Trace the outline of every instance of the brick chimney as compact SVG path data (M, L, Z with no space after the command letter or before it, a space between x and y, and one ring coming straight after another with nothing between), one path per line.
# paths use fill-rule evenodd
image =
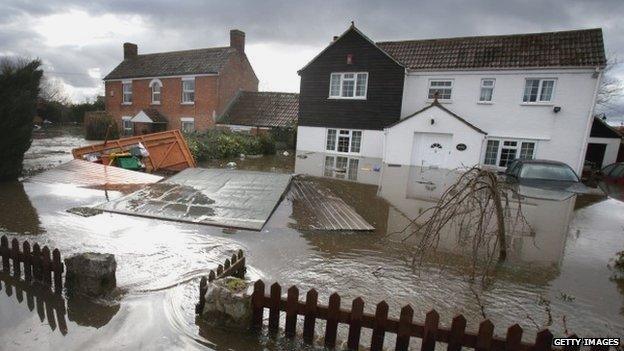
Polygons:
M238 50L239 52L244 53L245 47L245 34L244 32L237 29L232 29L234 30L230 30L230 47L232 47Z
M124 60L127 59L136 57L138 54L138 46L135 44L127 42L123 44L124 54Z

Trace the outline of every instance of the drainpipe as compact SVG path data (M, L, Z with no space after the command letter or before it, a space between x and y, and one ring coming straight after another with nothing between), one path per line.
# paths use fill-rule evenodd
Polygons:
M581 147L581 151L577 168L576 173L580 176L582 172L586 152L592 125L595 107L597 96L602 79L603 75L603 70L597 67L596 70L599 71L593 96L593 103L590 109L586 127L586 132Z

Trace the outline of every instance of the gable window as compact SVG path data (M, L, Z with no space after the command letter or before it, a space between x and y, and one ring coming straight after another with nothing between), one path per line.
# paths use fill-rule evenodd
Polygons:
M362 133L361 131L352 130L336 129L327 129L326 148L327 151L336 151L342 153L359 153L361 145Z
M182 81L182 103L187 104L193 104L194 102L195 90L195 79L193 78L183 78Z
M368 78L368 73L364 72L349 72L345 73L332 73L330 77L330 88L329 97L339 99L366 99Z
M123 116L122 119L123 135L125 136L129 136L133 135L133 124L131 121L132 117L130 116Z
M181 117L181 128L182 132L187 133L191 133L195 131L195 127L194 118L183 117L182 119Z
M484 164L502 167L506 167L508 163L517 158L524 159L533 159L535 150L535 142L529 141L507 140L499 140L492 139L488 140L485 155Z
M150 82L152 100L152 104L160 104L161 102L161 98L162 84L160 80L156 79Z
M132 102L132 84L131 80L126 82L122 82L122 95L123 101L122 99L123 104L131 104Z
M483 79L481 80L480 91L479 102L492 102L493 94L495 83L495 79Z
M428 99L435 99L437 93L437 99L442 100L451 100L452 95L453 80L430 80L429 82Z
M555 79L526 79L524 92L523 97L523 103L538 103L551 102L553 98L555 83Z

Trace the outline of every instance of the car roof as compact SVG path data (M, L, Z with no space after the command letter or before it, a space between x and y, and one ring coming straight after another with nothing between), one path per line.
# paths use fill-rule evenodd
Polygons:
M541 164L560 165L567 166L567 164L559 161L550 160L538 159L521 159L517 162L520 162L526 164Z

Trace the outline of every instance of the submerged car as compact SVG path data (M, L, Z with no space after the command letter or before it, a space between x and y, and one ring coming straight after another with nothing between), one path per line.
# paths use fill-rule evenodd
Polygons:
M617 162L619 163L614 163L605 167L600 171L604 181L619 184L624 184L624 162Z
M553 181L571 183L577 183L581 181L572 168L566 164L561 162L548 160L537 160L517 159L510 162L505 172L507 176L519 181Z
M604 195L601 189L599 192L584 185L571 167L564 163L556 161L546 160L537 160L517 159L510 162L505 172L506 177L508 181L519 184L519 192L529 194L538 193L543 195L545 191L565 197L574 193L579 194L589 194Z

